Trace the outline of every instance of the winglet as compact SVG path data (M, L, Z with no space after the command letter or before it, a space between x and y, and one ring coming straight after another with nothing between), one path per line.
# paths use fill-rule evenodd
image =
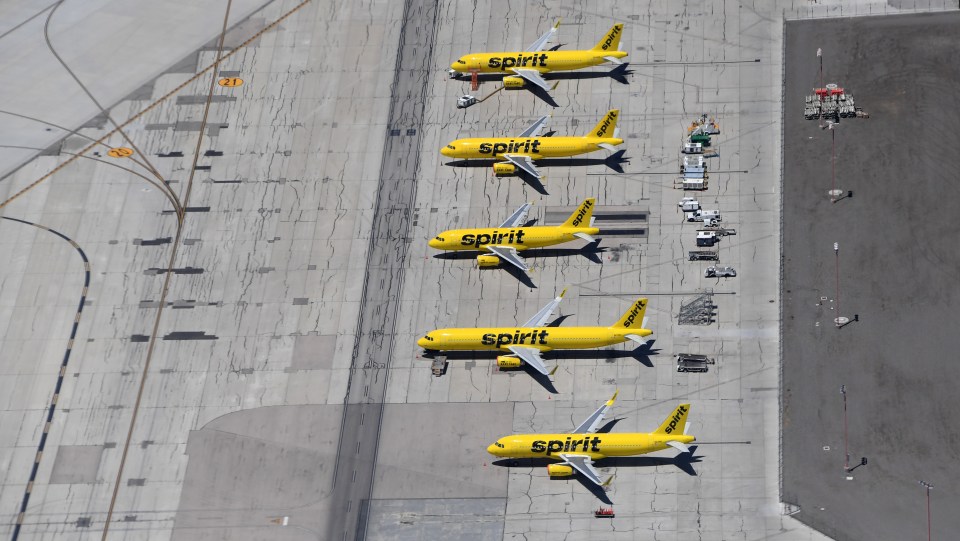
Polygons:
M619 391L620 390L616 390L612 398L607 401L606 404L607 407L612 407L618 395Z
M559 294L558 299L562 299L567 291L569 289L567 288L566 288Z
M559 365L556 365L549 373L549 377L553 377L559 367Z
M611 475L602 485L604 487L609 487L612 481L615 477L615 475Z
M556 29L558 29L561 23L562 19L563 18L558 18L558 19L553 28Z

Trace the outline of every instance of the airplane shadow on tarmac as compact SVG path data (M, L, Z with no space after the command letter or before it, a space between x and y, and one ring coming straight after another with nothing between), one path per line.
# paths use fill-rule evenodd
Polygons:
M690 476L699 475L692 465L702 462L703 456L695 454L699 446L691 444L689 453L681 453L673 457L654 457L644 456L610 457L597 460L595 464L596 468L626 468L670 466L674 466ZM528 468L545 467L550 464L556 464L559 460L551 460L544 458L524 458L520 459L502 459L491 462L494 466L509 468ZM576 473L573 477L578 481L596 497L605 504L613 505L604 488L593 483ZM565 478L557 478L554 480L560 480Z
M521 257L525 259L546 258L557 258L573 256L581 256L597 264L602 264L602 259L600 255L606 252L608 248L598 246L602 239L579 248L536 248L524 250ZM482 271L504 271L529 288L536 289L536 285L527 273L509 264L501 263L498 268L480 269ZM465 260L474 259L479 255L485 254L485 252L473 251L459 251L457 252L445 252L432 256L436 259L447 260Z
M653 368L653 364L650 357L659 354L660 350L652 348L655 340L651 340L644 344L631 350L608 349L596 350L591 349L577 350L555 350L543 353L544 361L549 364L551 360L602 359L612 363L619 359L633 358L645 366ZM443 356L449 361L492 360L505 352L493 351L458 351L453 350L441 352L423 352L422 357L426 359L432 359L438 356ZM546 390L552 394L559 394L549 376L542 374L524 363L520 368L508 369L501 368L502 371L523 371L536 381ZM570 315L564 315L549 323L548 327L557 326Z
M622 164L629 164L629 158L624 156L625 150L621 149L605 158L545 158L534 161L538 167L545 167L562 166L573 167L603 165L620 174L625 173ZM444 165L453 167L474 168L492 168L494 163L498 163L503 160L485 159L462 159L448 162ZM549 195L543 183L538 179L518 169L515 175L539 193L543 195Z

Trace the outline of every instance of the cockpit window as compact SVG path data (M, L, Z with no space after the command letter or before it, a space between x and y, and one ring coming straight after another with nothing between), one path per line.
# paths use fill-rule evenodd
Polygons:
M496 441L494 445L500 448L504 448L506 447L502 444Z
M449 145L448 143L447 148L451 150L455 150L455 147L453 145Z
M458 59L457 62L459 64L466 65L466 62L461 59Z
M424 338L425 339L429 341L433 341L434 340L431 336L427 335L425 335Z
M440 242L445 242L445 239L439 236L435 237L435 240L442 241Z

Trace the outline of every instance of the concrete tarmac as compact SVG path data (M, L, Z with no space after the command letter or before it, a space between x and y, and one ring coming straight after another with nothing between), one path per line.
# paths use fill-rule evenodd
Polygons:
M190 80L214 59L225 6L211 7L198 44L171 43L167 68L126 66L135 77L124 79L116 66L72 57L67 62L107 86L133 85L117 97L90 86L114 118L134 121L80 158L73 155L108 132L101 123L73 122L40 154L0 182L0 201L33 185L0 213L29 223L0 220L0 420L0 536L22 525L18 539L102 539L128 539L304 539L356 537L392 539L470 534L504 539L823 539L822 535L788 515L797 509L780 503L779 361L780 145L783 19L897 12L886 2L699 4L616 2L521 6L505 1L408 4L368 0L340 4L276 0L228 32L218 72ZM569 326L612 323L640 294L648 296L653 345L638 352L623 346L549 356L559 366L552 393L523 371L498 371L489 355L452 359L445 375L436 378L414 342L432 327L522 322L567 286L560 312ZM617 390L613 431L650 431L679 400L693 403L690 428L700 444L691 457L670 452L597 464L603 476L617 475L607 496L618 511L616 519L594 519L598 496L577 479L549 479L543 466L493 464L484 447L506 433L569 430ZM441 259L425 242L444 228L498 224L523 202L535 202L531 216L543 224L592 195L600 212L631 213L618 234L604 238L593 259L577 253L539 254L527 282L502 269L477 269L474 259ZM454 106L470 83L447 78L449 62L470 51L524 48L560 18L562 48L591 47L614 22L623 22L629 74L611 77L608 65L556 80L555 107L527 91L503 91L464 111ZM556 134L583 134L606 110L619 107L624 152L610 168L604 152L544 166L547 196L516 178L494 178L487 167L449 167L438 150L458 137L517 134L538 116L552 112ZM677 210L680 146L688 123L706 111L721 124L707 192L696 194L739 233L720 242L721 262L737 267L737 279L705 279L702 263L687 261L696 228ZM82 90L31 76L36 102L52 111L86 107ZM681 307L709 292L715 307L708 325L680 324ZM718 360L705 374L677 374L674 354L705 353ZM151 9L130 9L144 36L162 34ZM243 79L240 86L210 88L211 77ZM133 157L113 158L109 149L136 143ZM35 17L30 39L44 41ZM943 9L923 2L907 9Z

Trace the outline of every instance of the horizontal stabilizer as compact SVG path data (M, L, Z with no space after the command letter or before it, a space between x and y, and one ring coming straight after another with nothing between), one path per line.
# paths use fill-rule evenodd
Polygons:
M689 453L690 451L689 447L682 443L677 441L670 440L665 442L668 445L684 453Z
M592 236L586 233L580 232L576 232L578 233L574 233L574 236L586 241L590 243L592 243L596 242L596 239Z
M608 62L619 65L624 63L621 60L615 57L609 56L605 56L602 58Z
M599 147L609 151L616 151L617 149L612 145L608 143L599 143L598 146Z
M646 344L647 342L644 338L635 334L628 334L624 337L635 342L642 345Z

